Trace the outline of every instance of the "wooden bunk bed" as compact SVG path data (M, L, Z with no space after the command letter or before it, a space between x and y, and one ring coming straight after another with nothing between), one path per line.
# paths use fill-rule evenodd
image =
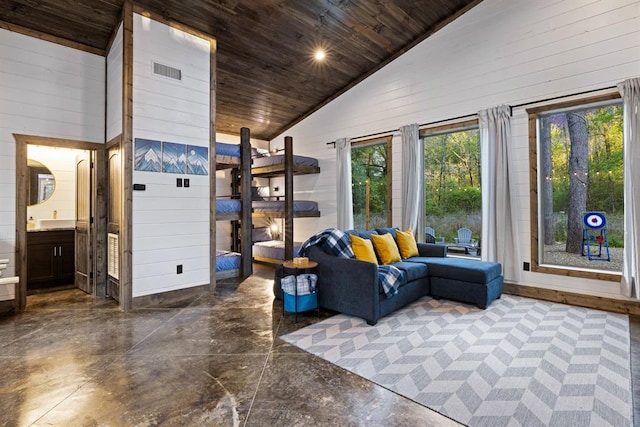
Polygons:
M253 202L253 216L264 218L284 218L283 240L262 240L254 243L254 260L275 264L279 264L294 257L300 244L293 241L293 228L294 218L311 217L320 217L317 202L307 201L296 201L293 197L293 176L307 174L315 174L320 172L317 160L307 157L293 155L293 141L291 137L285 137L284 155L265 157L269 160L253 159L252 177L270 178L284 176L285 186L285 193L284 200L268 200Z
M233 144L216 143L216 170L232 169L232 190L233 194L231 198L216 198L216 221L232 221L232 251L216 249L215 267L216 271L216 279L222 279L239 276L245 278L253 274L252 265L253 261L251 231L253 227L251 209L251 158L250 132L248 128L241 128L241 141L239 145Z

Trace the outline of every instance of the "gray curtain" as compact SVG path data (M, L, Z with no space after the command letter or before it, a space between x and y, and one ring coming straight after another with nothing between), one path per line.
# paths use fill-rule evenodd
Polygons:
M623 271L621 283L621 293L626 296L640 299L640 286L639 275L640 255L638 251L638 242L640 238L640 170L640 117L640 78L632 78L617 85L623 99L624 109L624 128L623 132L624 144L624 234Z
M350 139L346 138L341 138L336 141L337 169L337 228L341 230L346 230L353 229L354 224L353 215L352 180L351 159L351 146Z
M402 143L402 193L403 197L402 212L402 229L406 230L410 228L414 233L418 242L424 242L425 237L424 198L424 145L423 141L419 136L419 128L417 124L404 125L400 128Z
M515 186L515 170L513 170L514 158L511 140L511 127L510 123L511 113L510 107L505 105L479 111L479 116L481 159L482 201L483 209L482 214L481 259L487 261L496 261L502 263L504 279L515 281L520 280L521 275L519 266L520 260L519 238L516 220L518 213Z

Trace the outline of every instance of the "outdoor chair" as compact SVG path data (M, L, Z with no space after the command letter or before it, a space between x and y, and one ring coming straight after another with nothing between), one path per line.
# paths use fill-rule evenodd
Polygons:
M460 228L457 232L458 237L454 239L457 245L466 247L473 246L473 243L471 238L472 234L471 230L467 228Z
M426 235L425 240L426 243L436 243L435 236L435 230L431 227L425 227L425 231Z

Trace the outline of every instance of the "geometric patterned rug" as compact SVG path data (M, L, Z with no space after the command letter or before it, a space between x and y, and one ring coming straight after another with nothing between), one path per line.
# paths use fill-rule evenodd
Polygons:
M504 295L484 310L469 305L425 297L369 326L362 319L340 314L281 337L285 341L468 426L631 426L633 421L630 364L630 345L628 316L509 295Z

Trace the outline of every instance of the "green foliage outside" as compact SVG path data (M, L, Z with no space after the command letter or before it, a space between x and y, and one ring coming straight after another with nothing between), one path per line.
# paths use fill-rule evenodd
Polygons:
M459 228L465 227L471 229L475 240L480 238L481 227L482 201L481 196L479 130L475 129L443 134L426 137L424 141L425 151L425 201L426 225L434 228L437 238L445 238L445 242L453 242Z
M351 156L352 174L352 191L354 210L354 227L361 229L381 227L387 227L387 212L388 198L387 161L386 141L380 144L352 148ZM369 221L368 228L366 223L367 203L367 185L369 189Z
M609 247L623 247L624 172L623 167L623 113L621 104L586 110L589 149L588 170L584 179L584 184L587 188L587 203L584 211L594 211L605 212L608 224L607 228ZM569 191L569 159L571 147L565 112L551 115L550 142L542 141L540 143L551 143L552 177L542 177L551 180L553 189L553 209L555 220L554 232L556 242L566 242L566 217L565 213L568 209L570 196Z
M437 238L443 238L448 242L452 242L459 228L465 227L471 229L475 239L480 239L482 212L479 129L464 130L425 137L425 201L426 225L435 229ZM585 180L587 188L587 202L586 211L601 211L606 213L608 224L608 240L611 247L623 247L623 201L624 175L623 171L622 106L616 105L591 109L586 112L589 146L589 165ZM369 178L369 228L387 226L388 183L387 178L387 158L386 143L352 148L352 161L354 220L356 228L366 228L366 186ZM556 242L565 242L567 237L567 211L569 204L569 158L571 147L565 112L551 116L550 134L552 177L543 177L552 181L553 194L554 236Z

